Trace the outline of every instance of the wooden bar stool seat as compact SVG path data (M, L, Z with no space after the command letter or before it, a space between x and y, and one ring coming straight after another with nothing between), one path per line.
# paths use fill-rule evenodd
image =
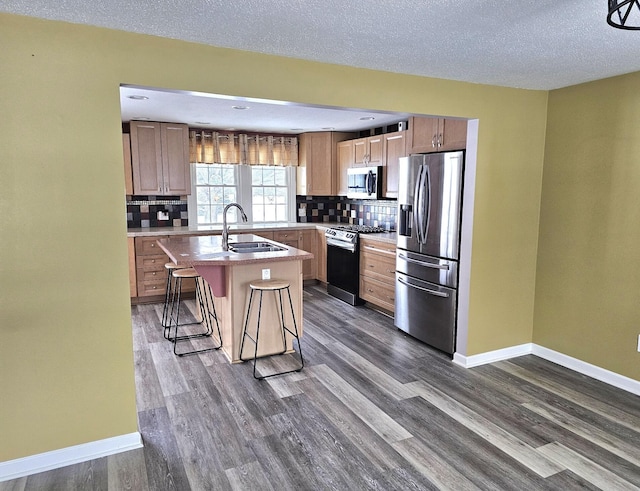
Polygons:
M259 380L278 375L301 371L304 367L304 363L300 341L290 290L290 282L282 280L273 279L271 280L257 280L250 282L250 296L245 321L240 348L240 360L245 361L253 359L253 377ZM260 333L260 329L263 295L266 292L273 292L276 297L279 314L279 329L282 337L283 351L267 356L275 356L284 354L287 350L286 337L287 333L292 336L292 342L297 340L299 359L299 365L291 369L259 376L256 371ZM254 292L259 292L259 301L255 339L247 331L253 304ZM287 292L293 325L293 330L285 325L282 293L285 289ZM244 343L247 338L254 343L254 352L252 358L244 358L243 353Z
M209 286L193 268L176 269L170 269L174 283L173 285L168 317L168 325L165 329L165 338L173 342L173 351L175 355L182 356L216 350L222 346L221 332L213 302L213 296ZM202 320L194 322L180 322L180 316L182 285L183 279L196 279L196 302ZM212 337L213 331L213 322L215 324L219 341L210 347L178 352L178 342L207 337ZM199 323L204 327L204 331L188 334L178 335L178 329L182 327L198 325Z

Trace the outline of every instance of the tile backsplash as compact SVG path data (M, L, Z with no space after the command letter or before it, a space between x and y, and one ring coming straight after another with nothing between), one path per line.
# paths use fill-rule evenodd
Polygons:
M397 202L393 200L357 200L336 196L296 196L296 221L300 223L342 223L373 226L378 226L388 230L396 230L396 220ZM179 196L149 196L134 195L126 197L127 228L179 227L189 225L187 200Z
M127 197L126 203L127 213L127 228L188 226L188 215L187 200L183 199L179 196L145 196L133 195Z
M393 200L359 200L330 196L297 196L297 221L303 223L314 223L333 222L382 227L387 230L396 230L396 223L397 201Z

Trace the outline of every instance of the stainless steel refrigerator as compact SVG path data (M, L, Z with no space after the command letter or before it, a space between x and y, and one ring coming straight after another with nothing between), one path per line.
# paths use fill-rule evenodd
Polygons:
M442 153L420 154L400 159L399 172L395 310L395 325L412 336L451 355L455 349L458 273L464 156L464 151Z

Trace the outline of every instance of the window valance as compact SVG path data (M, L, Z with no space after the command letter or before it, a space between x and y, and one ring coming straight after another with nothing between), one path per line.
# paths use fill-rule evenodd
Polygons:
M291 166L298 166L298 142L297 137L290 137L267 135L254 135L229 133L206 130L190 130L190 163L208 163L260 165Z

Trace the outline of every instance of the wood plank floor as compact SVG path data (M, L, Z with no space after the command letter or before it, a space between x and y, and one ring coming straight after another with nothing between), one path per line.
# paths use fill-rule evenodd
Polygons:
M364 307L355 308L326 295L321 286L305 288L303 353L306 364L304 371L262 381L253 380L251 363L230 365L219 351L177 359L159 330L160 305L133 306L133 325L139 425L145 446L140 449L15 480L0 484L0 490L190 490L356 490L365 489L392 490L567 490L580 489L627 490L640 489L640 398L530 355L472 369L457 368L446 356L394 329L392 319ZM283 367L289 360L276 361Z

